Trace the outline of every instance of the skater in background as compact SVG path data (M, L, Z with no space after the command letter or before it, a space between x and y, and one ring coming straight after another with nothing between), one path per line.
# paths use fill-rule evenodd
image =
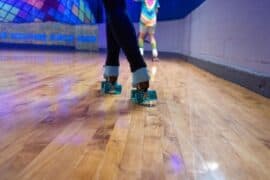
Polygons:
M157 44L155 36L155 32L157 21L157 15L160 5L158 0L134 0L137 1L141 1L142 4L141 9L139 33L139 37L138 40L139 44L140 52L143 57L144 53L144 42L146 35L149 35L150 41L152 48L152 57L154 61L157 60L158 60L158 55Z
M104 5L106 13L106 24L107 46L107 56L105 66L104 76L106 80L114 84L116 84L119 73L119 57L120 49L123 50L129 62L132 75L132 82L133 86L139 90L146 92L149 87L149 77L146 65L143 58L140 53L136 36L135 30L126 12L126 5L125 0L103 0Z

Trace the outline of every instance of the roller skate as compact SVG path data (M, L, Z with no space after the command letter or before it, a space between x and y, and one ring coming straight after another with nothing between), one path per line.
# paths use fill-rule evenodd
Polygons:
M157 56L153 56L152 59L153 62L155 62L159 61L159 58Z
M152 107L150 106L155 106L157 101L157 95L156 91L152 90L148 90L149 86L149 81L145 81L147 82L142 82L137 84L133 90L131 92L131 100L133 103L145 106Z
M113 94L117 95L121 94L122 90L122 86L121 85L117 83L117 77L115 76L107 76L109 77L105 77L105 81L102 81L101 86L101 92L104 94Z

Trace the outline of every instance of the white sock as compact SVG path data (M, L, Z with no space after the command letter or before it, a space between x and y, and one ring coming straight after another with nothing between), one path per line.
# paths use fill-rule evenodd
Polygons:
M144 56L144 49L143 48L139 48L140 52L141 55Z
M153 49L152 52L153 57L158 57L158 53L157 49Z

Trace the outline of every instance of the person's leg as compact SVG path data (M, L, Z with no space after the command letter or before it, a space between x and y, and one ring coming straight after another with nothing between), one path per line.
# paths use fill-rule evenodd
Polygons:
M155 36L155 27L151 27L149 33L150 40L152 48L152 54L153 58L157 58L158 56L157 44Z
M115 83L119 74L119 59L120 47L114 37L111 30L111 29L107 22L106 24L106 28L107 46L107 56L105 65L104 78L109 81L113 83Z
M144 56L144 42L145 38L146 30L145 26L141 23L140 24L139 30L140 28L139 33L139 39L138 37L139 48L141 55Z
M145 82L149 87L149 78L150 80L146 67L146 65L139 51L139 49L135 30L131 22L126 13L125 8L125 0L103 0L105 7L108 21L108 25L110 26L113 36L119 45L123 50L129 62L131 70L133 74L133 85L136 86L140 83ZM148 88L147 86L146 89Z

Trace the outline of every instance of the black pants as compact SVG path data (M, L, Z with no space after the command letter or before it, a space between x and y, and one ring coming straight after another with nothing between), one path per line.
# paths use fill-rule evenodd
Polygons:
M106 66L119 66L119 57L120 49L123 50L129 62L132 73L139 69L146 67L146 65L139 51L139 49L135 30L126 12L126 7L125 0L103 0L106 12L106 23L107 45L107 53Z

